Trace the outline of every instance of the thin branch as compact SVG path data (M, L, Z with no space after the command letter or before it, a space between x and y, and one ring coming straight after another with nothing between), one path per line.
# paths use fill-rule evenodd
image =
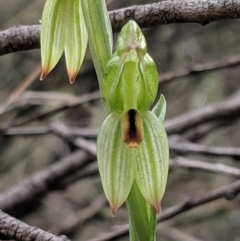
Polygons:
M240 177L240 169L238 168L233 167L220 163L212 163L201 161L183 158L181 157L177 157L171 160L170 161L170 166L173 167L180 167L192 169L196 170L201 170L213 173L218 173L226 175L229 175L238 178Z
M86 166L93 158L88 154L83 151L78 151L66 157L42 171L36 173L21 182L8 190L0 194L0 209L14 216L19 215L29 211L31 204L36 203L42 198L49 192L53 190L57 190L65 187L63 184L64 179L70 176L78 170Z
M7 240L7 239L11 240L24 241L28 240L35 241L50 241L48 240L55 241L69 241L69 239L65 236L56 236L48 232L46 232L38 228L31 226L30 226L23 222L12 217L5 213L0 210L0 238L3 239Z
M100 95L99 91L96 91L89 94L84 95L78 98L79 99L71 103L62 105L59 107L55 108L52 110L41 113L40 114L38 113L21 117L17 119L7 127L3 127L1 130L7 129L10 127L16 126L18 125L25 124L29 122L37 119L42 120L55 114L61 111L67 110L70 108L72 108L94 100L99 99Z
M191 0L170 0L166 1L161 1L157 3L135 6L130 7L109 12L110 21L112 25L113 31L119 31L124 24L131 19L136 21L140 27L145 28L155 26L160 24L179 23L198 23L203 25L215 21L229 19L235 19L240 18L240 0L203 0L199 1ZM40 25L35 25L33 26L16 26L4 31L0 32L0 55L20 51L33 49L41 47L39 39L40 35Z
M162 227L158 227L159 232L160 230L161 235L170 238L171 240L182 241L204 241L192 236L183 232L176 228L168 226L169 225L163 225Z
M38 78L41 72L41 64L38 64L30 74L12 91L9 96L5 102L1 107L0 105L0 114L4 112L12 103L17 101L22 94L33 82L36 78Z
M166 220L170 219L182 213L184 213L194 208L222 198L226 198L227 200L231 200L235 198L240 192L240 181L236 181L236 182L214 190L206 193L200 196L195 198L193 197L188 199L181 203L167 209L160 214L157 219L158 222L162 222ZM128 233L128 228L129 228L128 224L125 224L120 227L116 230L112 232L106 233L108 234L103 234L99 237L88 240L89 241L110 241L117 240L121 237L126 236Z
M76 103L77 101L81 101L82 97L83 96L77 96L70 94L63 93L54 91L25 91L21 96L10 103L4 103L4 104L0 106L0 114L4 114L9 111L30 105L36 105L51 104L56 105L56 104L60 105L61 104L63 105Z
M212 131L214 131L220 128L226 127L227 126L232 125L238 120L236 119L234 120L216 120L209 123L199 125L194 128L190 129L187 131L182 135L184 139L194 142L198 141L205 137L210 133L212 133Z
M30 136L43 135L55 133L55 134L59 134L59 130L56 129L55 125L55 121L53 124L49 126L21 127L12 127L8 129L2 130L1 134L4 136L18 136L16 135ZM99 131L98 127L97 129L89 128L82 128L72 127L64 125L65 128L67 128L67 132L65 134L66 137L80 137L78 136L89 138L96 138Z
M4 31L0 31L0 56L3 55L19 51L24 51L29 50L36 49L40 48L40 27L39 25L27 26L23 26L19 25L10 28Z
M182 133L190 129L192 129L204 123L208 123L212 121L221 120L222 121L226 120L226 121L230 120L232 121L235 119L240 117L240 99L238 95L237 95L233 98L231 98L216 104L212 104L202 108L202 109L194 111L191 112L166 121L165 123L165 127L169 135L170 134Z
M176 226L183 225L194 224L198 223L210 218L219 217L219 215L226 215L233 211L234 209L238 210L240 202L239 196L232 201L228 203L227 203L223 201L216 202L215 205L209 205L204 207L204 209L195 210L195 212L190 213L183 218L179 217L169 221L167 225Z
M79 227L95 216L106 204L107 200L104 194L100 194L93 199L89 205L89 206L83 209L77 210L74 214L67 217L59 224L57 224L55 228L51 228L51 232L55 234L67 234L71 233L74 229Z
M202 145L188 142L184 142L170 141L170 147L171 151L173 151L179 154L193 153L198 154L214 156L227 157L233 158L239 160L240 160L240 148L226 147L219 147Z
M161 1L157 3L131 7L110 12L110 18L112 25L114 31L119 31L124 24L130 19L134 20L138 23L140 27L145 28L155 26L160 24L179 23L198 23L204 25L214 21L229 19L235 19L240 18L240 0L219 0L215 1L211 0L203 0L199 1L191 0L169 0L167 1Z
M211 71L218 70L224 68L231 68L239 65L240 63L240 56L231 56L231 57L223 59L224 60L219 60L207 62L208 63L195 64L191 67L190 68L182 69L174 71L170 71L165 73L160 74L159 79L160 79L160 83L167 83L172 81L178 78L195 75L206 72Z

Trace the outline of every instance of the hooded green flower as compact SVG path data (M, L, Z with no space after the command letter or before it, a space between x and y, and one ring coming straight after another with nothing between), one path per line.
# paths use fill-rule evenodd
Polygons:
M123 28L118 39L116 52L106 66L105 77L103 83L103 95L105 99L105 103L110 113L102 126L98 137L97 146L97 154L100 174L104 190L111 207L113 216L118 209L126 200L135 181L144 199L153 206L158 213L160 212L160 202L163 196L165 190L168 172L168 166L169 152L167 136L161 121L165 106L161 107L162 98L155 109L154 113L149 110L157 94L158 78L158 73L155 63L147 53L146 41L140 29L134 21L129 21Z

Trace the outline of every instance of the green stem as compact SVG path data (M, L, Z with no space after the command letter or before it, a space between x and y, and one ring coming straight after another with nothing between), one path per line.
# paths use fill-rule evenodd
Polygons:
M92 56L100 87L100 92L102 89L102 85L104 74L104 72L106 65L112 56L112 30L106 6L105 0L81 0L83 11L84 18L88 33L89 39L89 44Z
M130 241L155 241L156 239L156 213L154 209L149 205L143 197L136 183L137 182L134 182L131 190L126 202L129 214L129 221L130 229L129 227L130 235Z

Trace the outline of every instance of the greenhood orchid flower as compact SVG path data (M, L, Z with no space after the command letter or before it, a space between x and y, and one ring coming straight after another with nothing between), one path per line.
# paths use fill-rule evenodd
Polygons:
M113 216L118 209L126 200L134 183L137 185L142 195L147 202L153 206L158 214L161 209L160 203L165 190L168 172L168 166L169 152L167 136L162 122L163 122L165 111L165 106L162 97L152 112L150 108L156 97L158 84L158 74L156 66L153 60L147 53L147 48L145 39L138 25L133 21L129 21L122 29L119 35L115 54L111 58L106 66L102 90L105 103L110 113L102 126L98 137L97 146L97 152L100 175L105 193L110 205Z
M87 30L85 24L81 3L81 0L73 0L69 1L57 0L47 0L44 7L42 19L41 23L41 46L42 68L41 80L43 80L54 67L55 67L63 53L65 51L66 64L69 77L70 83L74 83L76 77L81 66L85 53L87 45L88 37Z

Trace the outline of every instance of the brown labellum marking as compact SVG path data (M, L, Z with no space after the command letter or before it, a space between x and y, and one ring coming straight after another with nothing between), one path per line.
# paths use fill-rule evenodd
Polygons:
M131 109L124 113L124 114L122 117L121 124L122 122L122 138L129 148L137 148L142 141L143 139L143 124L141 115L134 109Z

